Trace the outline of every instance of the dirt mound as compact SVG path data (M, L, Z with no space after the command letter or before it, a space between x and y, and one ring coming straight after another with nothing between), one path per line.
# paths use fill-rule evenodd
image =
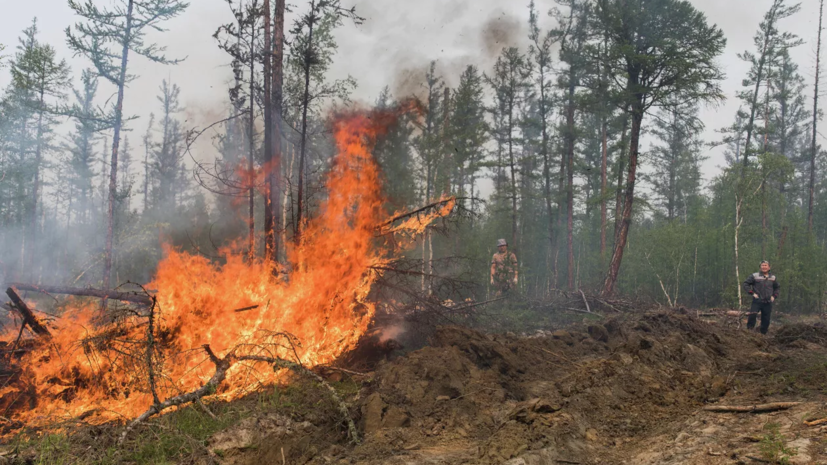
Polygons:
M557 330L544 337L523 338L484 334L465 328L442 328L433 336L432 345L377 369L375 382L360 409L361 423L367 437L363 450L376 452L415 446L415 450L444 441L446 434L459 442L477 443L476 449L464 451L477 463L499 463L530 453L559 458L590 456L609 438L628 437L647 432L662 419L667 419L679 412L688 412L727 393L727 381L722 375L722 357L757 344L734 330L718 329L691 316L672 313L656 313L629 320L613 319L603 324Z
M442 327L433 334L429 346L390 360L378 361L372 374L339 381L346 370L328 378L348 404L362 440L359 445L351 445L342 415L324 387L308 380L275 388L270 396L247 406L249 413L203 441L213 463L356 464L360 465L469 464L536 465L558 463L603 464L700 464L749 463L749 456L759 456L771 426L777 446L786 434L799 452L793 463L827 463L827 451L817 447L819 430L803 425L801 418L826 418L827 354L827 330L822 326L797 324L773 327L774 335L768 338L725 323L705 323L686 311L625 315L596 323L538 332L530 337L488 334L462 327ZM714 402L737 405L793 400L803 403L785 417L706 413L702 406ZM371 345L370 353L383 353ZM275 405L269 412L261 405Z
M811 325L800 323L796 323L783 326L775 335L775 339L782 344L790 345L798 341L804 341L821 345L827 347L827 327L822 323L818 323Z

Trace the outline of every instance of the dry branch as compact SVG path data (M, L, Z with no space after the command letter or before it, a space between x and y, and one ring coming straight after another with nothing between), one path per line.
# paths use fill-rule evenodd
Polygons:
M169 398L163 402L154 404L145 412L130 423L120 437L119 444L123 442L130 431L136 426L142 422L168 408L185 404L196 401L207 395L214 393L218 385L225 379L227 371L231 365L229 357L220 360L206 343L203 347L216 367L214 375L201 387L192 392Z
M810 426L817 426L825 424L827 424L827 418L823 418L819 419L810 421L804 421L805 425Z
M41 324L39 320L18 294L14 287L9 287L6 292L11 299L14 305L14 307L23 318L23 325L28 324L34 333L42 337L50 338L51 334L47 328Z
M461 199L450 197L426 205L412 211L397 215L378 226L377 229L381 229L389 226L398 221L409 218L415 215L426 212L426 211L437 208L442 207L450 202Z
M324 380L321 376L314 372L297 363L282 359L261 356L249 355L237 357L238 360L255 361L263 362L271 364L274 368L286 368L300 374L309 375L322 385L328 389L338 408L348 425L348 431L352 441L358 444L359 440L358 432L354 423L349 413L347 406L332 386Z
M206 343L203 347L216 368L215 373L206 384L194 391L173 397L161 402L156 402L145 412L130 423L120 437L119 443L123 442L130 431L142 422L166 409L194 402L203 405L200 398L215 393L218 386L225 378L228 370L234 361L248 361L269 363L275 369L286 368L300 374L309 375L329 390L340 412L348 424L348 431L353 443L359 443L359 437L355 424L350 416L347 406L332 386L316 373L297 363L278 358L253 355L247 355L237 356L231 353L220 359Z
M584 303L586 308L586 310L588 313L592 313L589 305L585 295L582 289L578 289L579 292L582 297Z
M760 404L744 406L718 405L707 406L703 410L712 412L727 413L763 413L789 409L800 404L800 402L776 402L774 403Z
M131 292L126 292L111 290L103 290L91 288L83 288L37 285L22 283L11 283L10 286L21 290L45 293L50 294L61 294L79 296L95 297L103 299L109 299L129 302L146 305L151 305L152 300L148 295Z

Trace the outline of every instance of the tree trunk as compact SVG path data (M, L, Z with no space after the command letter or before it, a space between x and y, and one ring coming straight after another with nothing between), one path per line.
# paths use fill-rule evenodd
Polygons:
M549 255L554 249L554 217L552 209L551 180L551 174L550 159L548 151L549 138L547 124L547 117L548 110L546 106L546 100L544 80L545 78L544 68L540 67L540 107L542 142L541 149L543 160L544 192L544 197L546 209L548 216L548 227Z
M39 103L40 107L38 116L36 145L35 154L35 167L32 198L32 207L30 221L30 241L34 246L37 230L37 208L40 192L40 166L42 162L43 116L44 95L45 93L44 84L41 78L41 86L39 92ZM33 264L34 252L34 247L32 246L28 255L28 267L31 268Z
M516 171L514 153L514 144L513 131L514 125L513 121L514 103L513 101L509 104L508 127L508 141L509 163L511 183L511 190L512 212L511 211L512 223L511 248L516 249L518 233L517 212L517 196Z
M112 255L114 231L114 218L117 183L117 169L119 141L122 122L124 90L125 86L129 46L131 40L134 0L128 0L125 31L123 38L122 60L118 84L118 94L115 112L114 132L113 139L108 196L107 227L103 276L103 287L109 290L112 262ZM104 299L103 309L107 303Z
M269 181L271 165L274 151L273 109L272 96L272 52L271 15L270 0L264 0L263 10L264 14L264 19L263 74L264 86L263 84L264 102L263 110L264 116L264 164L265 182ZM264 209L265 260L271 260L273 233L273 211L270 204L270 194L265 191Z
M620 228L622 213L622 204L624 188L623 181L623 176L625 169L624 162L625 164L626 144L629 118L628 109L624 109L623 114L623 118L624 118L622 127L620 148L618 156L616 200L615 211L615 219L614 232L615 242L617 242L617 236Z
M302 231L302 219L303 209L305 201L304 196L304 185L306 157L307 118L310 96L309 86L310 82L310 57L313 46L313 34L314 20L308 22L308 41L304 59L304 90L302 102L302 119L298 174L297 211L294 240L296 244L300 244ZM316 1L311 2L311 15L315 14Z
M763 47L759 61L756 77L756 81L752 99L750 103L750 114L747 129L746 142L745 140L743 163L743 170L741 174L742 180L746 173L746 169L748 165L749 149L754 127L754 123L758 96L760 89L760 84L764 77L764 68L768 52L769 42L769 38L765 36Z
M638 155L640 134L643 115L643 106L639 96L636 104L632 110L632 120L629 155L629 166L623 211L612 258L602 291L602 296L610 296L613 292L619 272L631 222Z
M818 149L817 142L818 106L820 70L820 53L821 43L824 0L820 1L819 25L816 55L815 78L813 105L813 121L810 166L809 194L808 211L808 232L812 233L813 229L814 215L816 161Z
M607 201L606 197L607 193L607 173L608 151L607 121L605 115L602 121L602 150L601 173L601 199L600 203L601 213L600 250L601 257L605 257L606 245L607 213Z
M256 256L255 241L255 182L254 168L255 148L255 100L254 96L255 88L255 44L256 30L255 23L251 24L250 43L250 55L249 72L250 76L249 91L250 95L249 110L249 122L248 133L249 147L247 164L248 176L247 182L249 183L248 192L248 255L250 263L254 261Z
M566 190L567 200L567 248L568 254L567 279L568 289L574 289L574 273L573 232L573 177L574 161L575 139L575 105L574 101L575 87L573 68L571 68L569 79L568 100L566 115L566 147L567 169L567 186Z
M272 75L273 111L273 151L271 160L267 168L268 172L266 181L268 196L267 208L271 215L271 219L268 227L269 231L266 235L268 252L267 257L271 264L275 265L279 258L279 231L281 227L282 218L280 213L281 193L282 134L283 80L284 32L285 0L276 0L273 33L273 71ZM276 272L276 267L274 265L272 270Z

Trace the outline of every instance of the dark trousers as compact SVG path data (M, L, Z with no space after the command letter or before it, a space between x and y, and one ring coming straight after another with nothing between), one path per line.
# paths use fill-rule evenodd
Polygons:
M751 315L748 316L747 329L752 329L756 326L757 313L760 313L761 317L760 332L763 334L767 334L770 323L773 302L763 301L759 299L753 299L750 310Z

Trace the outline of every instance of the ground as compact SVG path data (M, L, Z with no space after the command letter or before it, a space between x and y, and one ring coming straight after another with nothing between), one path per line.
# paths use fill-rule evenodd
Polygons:
M210 403L215 419L194 406L151 421L120 447L115 442L122 426L77 427L72 432L11 441L0 455L9 463L210 463L233 464L486 464L529 465L552 464L713 464L760 463L827 464L827 444L822 426L806 426L805 420L827 418L827 329L818 322L775 325L768 337L736 327L733 320L700 318L696 312L671 310L641 314L624 314L549 331L528 335L488 334L461 327L438 328L427 347L381 362L365 376L331 371L324 374L347 403L360 435L358 446L348 436L346 423L325 388L308 379L294 378L284 386L267 388L247 399L227 404ZM747 405L781 401L800 403L787 410L758 414L715 413L703 410L708 405Z

